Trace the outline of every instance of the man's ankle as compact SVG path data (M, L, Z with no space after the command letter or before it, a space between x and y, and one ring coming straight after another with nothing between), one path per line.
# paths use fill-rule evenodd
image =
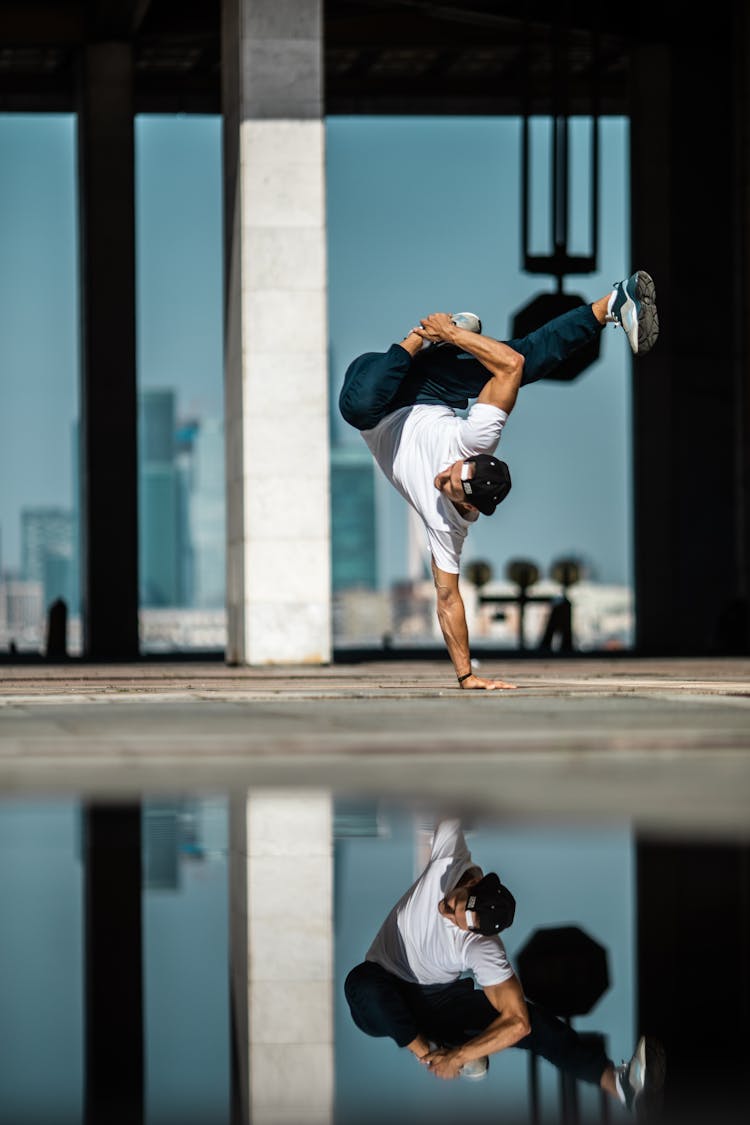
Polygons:
M611 295L610 293L607 296L600 299L593 303L591 307L594 315L597 320L601 325L606 325L608 318L608 307Z

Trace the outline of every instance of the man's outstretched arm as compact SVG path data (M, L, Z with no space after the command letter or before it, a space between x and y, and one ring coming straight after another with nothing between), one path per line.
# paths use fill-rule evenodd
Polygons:
M482 679L472 673L468 630L463 600L459 588L459 575L442 571L432 559L432 568L437 598L437 614L442 633L461 688L467 690L481 690L514 689L514 685L502 681Z
M469 1062L501 1051L514 1045L527 1036L531 1030L527 1005L518 979L514 976L501 984L485 987L483 991L499 1015L477 1036L461 1046L450 1049L438 1049L422 1057L420 1061L429 1067L436 1077L447 1079L458 1077L462 1066Z

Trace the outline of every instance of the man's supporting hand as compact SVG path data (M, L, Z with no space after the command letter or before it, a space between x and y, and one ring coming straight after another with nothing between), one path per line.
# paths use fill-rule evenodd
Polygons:
M473 674L459 684L462 690L514 690L518 686L504 681L485 679Z
M471 668L471 662L468 631L464 605L459 588L459 575L440 570L433 558L432 568L437 598L437 613L442 633L462 690L499 690L514 689L515 685L497 680L488 680L475 676L473 672L466 674Z

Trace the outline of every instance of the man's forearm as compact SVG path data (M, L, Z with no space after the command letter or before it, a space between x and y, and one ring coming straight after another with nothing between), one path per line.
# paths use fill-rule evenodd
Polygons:
M471 670L471 664L468 629L463 601L459 593L455 592L448 598L442 599L438 590L438 603L437 607L438 619L445 642L457 676L461 677Z
M511 1016L501 1016L491 1024L480 1034L461 1046L454 1049L456 1060L461 1066L470 1061L489 1055L497 1053L509 1047L513 1046L528 1035L530 1030L528 1023L521 1015L515 1014Z
M454 326L450 342L464 351L468 352L481 362L491 373L504 372L515 367L519 354L506 344L494 339Z
M459 1077L462 1067L473 1061L499 1052L516 1044L528 1035L530 1030L528 1021L520 1012L506 1015L501 1015L481 1033L464 1044L453 1048L439 1048L423 1057L421 1061L428 1066L434 1075L440 1079L449 1080Z

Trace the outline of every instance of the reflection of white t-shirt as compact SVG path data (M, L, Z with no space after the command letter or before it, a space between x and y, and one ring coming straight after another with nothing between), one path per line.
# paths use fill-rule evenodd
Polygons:
M473 864L458 819L440 822L435 832L429 863L422 875L391 910L366 955L366 959L377 963L401 979L425 985L448 983L459 978L463 972L471 970L481 988L501 983L514 975L500 936L488 936L461 930L438 911L438 904L456 885L462 876Z
M384 418L373 428L361 433L383 473L421 517L424 523L432 556L440 569L450 573L460 573L459 559L468 530L473 521L460 515L454 504L435 488L434 481L437 474L456 462L481 453L492 454L497 446L508 413L488 404L474 403L466 418L461 418L449 407L437 405L417 405L400 408Z

